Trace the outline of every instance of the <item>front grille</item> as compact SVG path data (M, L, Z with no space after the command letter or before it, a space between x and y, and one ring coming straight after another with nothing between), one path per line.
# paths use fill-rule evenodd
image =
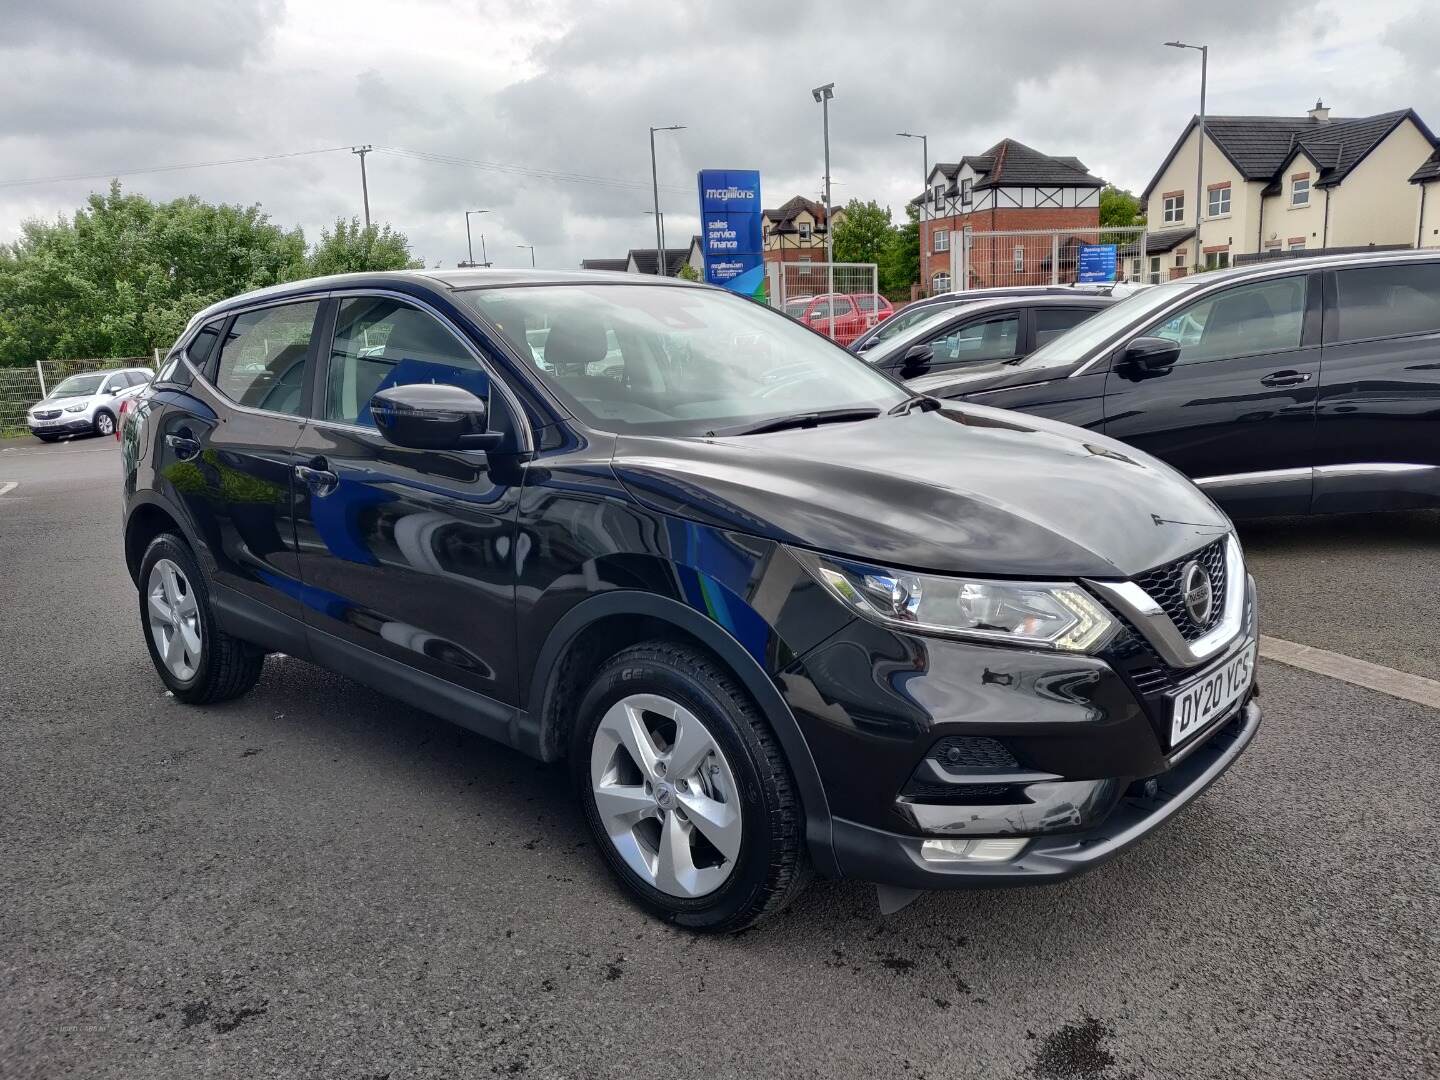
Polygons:
M1158 603L1187 641L1193 641L1215 626L1222 618L1226 591L1226 538L1221 538L1192 554L1138 576L1133 581ZM1183 591L1183 571L1192 560L1197 562L1209 573L1211 581L1211 612L1203 624L1198 624L1190 615L1184 602Z
M38 420L49 420L58 418L61 414L60 410L47 410L45 411L38 411L33 414L34 418Z
M1005 784L945 784L911 779L902 791L902 795L919 801L952 805L986 805L1016 803L1024 801L1018 793L1020 789L1017 785Z
M980 770L1012 771L1019 768L1018 762L1006 746L994 738L973 736L951 736L941 740L933 747L928 756L934 759L945 772L968 774Z

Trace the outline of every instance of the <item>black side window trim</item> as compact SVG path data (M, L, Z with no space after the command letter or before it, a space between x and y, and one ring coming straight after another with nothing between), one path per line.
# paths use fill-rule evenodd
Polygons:
M324 319L329 293L312 293L293 296L232 311L225 316L219 340L201 374L210 389L229 406L252 413L304 423L309 418L312 405L313 371L317 364L317 349L320 333L325 325ZM310 339L304 359L305 373L301 388L301 401L297 412L291 413L259 408L234 401L218 386L218 367L226 347L230 342L229 335L236 320L244 315L276 308L298 306L315 303L317 310L311 325Z

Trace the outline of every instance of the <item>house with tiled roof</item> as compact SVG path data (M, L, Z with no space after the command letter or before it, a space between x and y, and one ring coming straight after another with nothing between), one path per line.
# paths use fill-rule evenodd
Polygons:
M1440 247L1440 148L1437 148L1410 177L1410 184L1418 186L1419 198L1416 247Z
M1207 268L1229 265L1238 254L1415 244L1420 227L1420 197L1428 185L1415 178L1435 152L1437 139L1413 109L1406 108L1364 117L1333 117L1320 101L1303 116L1207 116L1203 152L1202 205L1195 207L1199 117L1191 118L1143 193L1150 228L1180 237L1163 255L1159 277L1172 277L1197 264ZM1198 248L1196 238L1196 209L1200 212ZM1146 244L1152 264L1156 250Z
M761 223L763 257L766 262L821 263L826 262L826 237L831 221L827 219L826 209L823 203L796 195L776 208L763 210ZM844 220L843 208L833 207L831 213L833 224L838 225Z
M1005 138L981 154L962 157L954 163L940 163L931 168L925 192L911 201L920 211L922 280L932 294L951 290L955 251L967 232L982 233L1040 230L1095 230L1099 224L1099 195L1106 181L1092 174L1077 157L1048 155L1014 139ZM1004 284L1027 280L1033 274L1037 284L1051 281L1047 263L1052 253L1050 236L1016 237L1005 249ZM990 284L986 258L968 261L971 288Z

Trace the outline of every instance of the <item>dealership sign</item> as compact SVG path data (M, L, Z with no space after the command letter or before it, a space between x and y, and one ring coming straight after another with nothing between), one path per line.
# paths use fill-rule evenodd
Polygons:
M1103 282L1110 282L1117 279L1117 246L1113 244L1098 244L1096 245L1080 245L1078 255L1079 270L1078 279L1080 283Z
M762 215L759 172L752 170L701 170L698 174L698 184L706 281L763 301L767 299L763 256Z

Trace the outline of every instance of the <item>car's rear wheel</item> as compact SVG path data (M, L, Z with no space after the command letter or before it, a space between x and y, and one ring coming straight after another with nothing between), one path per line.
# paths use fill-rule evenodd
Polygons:
M222 631L213 614L208 586L190 548L181 538L167 533L156 537L147 548L140 567L140 611L146 642L157 672L178 700L193 704L208 704L240 696L252 688L260 676L264 658L262 652Z
M704 932L741 931L782 909L810 880L801 804L777 739L761 714L733 678L706 654L687 646L659 641L628 648L601 667L580 703L571 760L587 818L610 870L643 906L668 921Z
M94 421L94 428L96 433L102 436L109 436L114 434L116 422L115 417L106 410L102 410L96 414Z

